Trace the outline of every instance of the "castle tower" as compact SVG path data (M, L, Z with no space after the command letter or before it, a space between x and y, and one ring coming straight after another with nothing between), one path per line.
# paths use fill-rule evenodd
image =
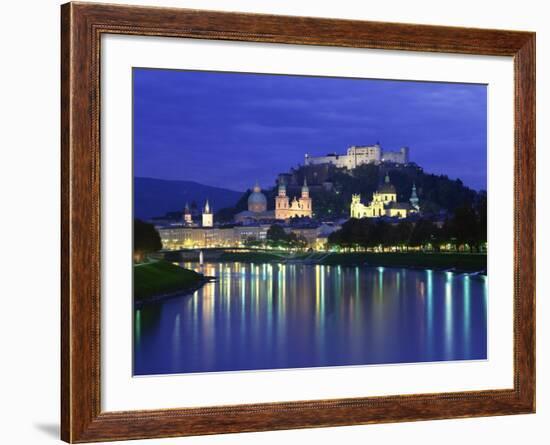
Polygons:
M190 225L193 223L192 218L192 216L188 203L185 204L184 215L184 224L189 225Z
M202 215L202 226L205 227L213 227L213 213L208 201L207 199Z
M411 205L417 210L419 210L419 199L417 195L415 183L413 183L413 185L410 200Z
M350 208L350 217L353 218L360 218L360 209L362 206L360 200L361 199L360 194L353 194L352 196L352 200Z
M402 154L401 161L401 162L405 164L409 162L409 147L402 147L400 150L401 156Z

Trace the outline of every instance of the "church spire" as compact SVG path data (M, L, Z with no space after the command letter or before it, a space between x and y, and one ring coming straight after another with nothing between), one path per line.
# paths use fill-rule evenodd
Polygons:
M286 196L286 186L284 180L284 178L280 177L278 183L279 183L278 188L278 195L281 196Z
M208 200L207 199L205 205L204 210L202 216L202 226L205 227L213 227L213 217L212 208L211 208Z
M186 202L184 210L184 223L190 225L188 224L192 224L192 217L191 212L189 206L190 205Z
M253 188L253 192L255 193L259 193L261 192L261 188L258 182L259 181L256 181L254 186Z
M413 207L418 210L419 208L419 199L417 195L416 186L414 182L413 181L413 185L411 193L410 202Z
M309 198L309 189L307 185L307 180L304 176L304 181L301 193L302 198Z

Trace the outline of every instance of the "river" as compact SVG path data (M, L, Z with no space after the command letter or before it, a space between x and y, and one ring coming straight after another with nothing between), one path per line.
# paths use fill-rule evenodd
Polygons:
M197 263L182 263L181 266L217 277L217 281L209 283L191 295L172 298L143 306L134 312L134 375L334 366L487 359L487 277L439 271L359 266L355 267L289 264L206 263L201 270Z

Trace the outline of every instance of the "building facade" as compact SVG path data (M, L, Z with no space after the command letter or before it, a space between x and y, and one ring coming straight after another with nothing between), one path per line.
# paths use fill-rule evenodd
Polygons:
M267 233L272 224L258 224L253 225L226 227L193 227L179 226L157 227L164 250L170 250L208 248L220 248L245 247L248 241L258 241L263 242L267 240ZM309 248L319 248L325 245L329 234L339 229L341 226L330 224L313 224L303 227L285 227L285 232L294 234L305 239Z
M207 199L202 215L202 226L205 227L213 227L214 223L213 218L213 211L210 206L208 201Z
M365 146L352 146L348 148L346 154L331 154L324 156L313 157L305 154L305 166L327 164L331 164L339 168L344 168L350 170L354 169L359 166L365 164L378 164L382 162L390 162L400 164L407 164L409 161L409 147L403 147L399 150L394 152L383 150L379 144Z
M214 227L161 227L157 229L161 239L163 249L168 250L186 249L207 248L239 247L244 246L246 242L250 240L263 241L266 239L268 230L271 225L257 225L254 226Z
M416 188L414 183L411 194L411 198L409 202L398 202L396 189L390 182L389 175L386 174L384 183L373 194L371 202L366 205L361 203L361 198L359 194L352 195L352 200L350 208L350 214L351 218L370 218L389 217L406 218L411 215L419 212L419 201L416 192Z
M281 181L278 188L278 194L275 199L275 219L280 220L287 220L294 217L312 217L312 200L309 194L309 189L305 180L302 187L300 199L295 197L291 201L289 196L287 196L285 183Z

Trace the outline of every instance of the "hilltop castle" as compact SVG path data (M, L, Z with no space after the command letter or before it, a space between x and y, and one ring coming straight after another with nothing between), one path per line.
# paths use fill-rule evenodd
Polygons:
M376 218L385 216L392 217L405 218L420 211L419 204L419 200L416 191L416 186L413 184L411 195L409 202L397 202L397 196L396 189L390 182L389 175L386 174L384 183L379 187L377 191L373 193L372 201L367 205L361 204L361 198L359 194L352 195L352 199L350 213L351 218Z
M403 147L398 151L394 152L390 151L384 151L378 143L374 145L362 146L352 146L347 149L347 154L329 154L325 156L313 157L305 153L305 160L304 165L308 166L312 165L327 164L332 164L339 168L343 168L351 170L363 164L378 164L382 162L389 162L399 164L407 164L409 161L409 147Z

